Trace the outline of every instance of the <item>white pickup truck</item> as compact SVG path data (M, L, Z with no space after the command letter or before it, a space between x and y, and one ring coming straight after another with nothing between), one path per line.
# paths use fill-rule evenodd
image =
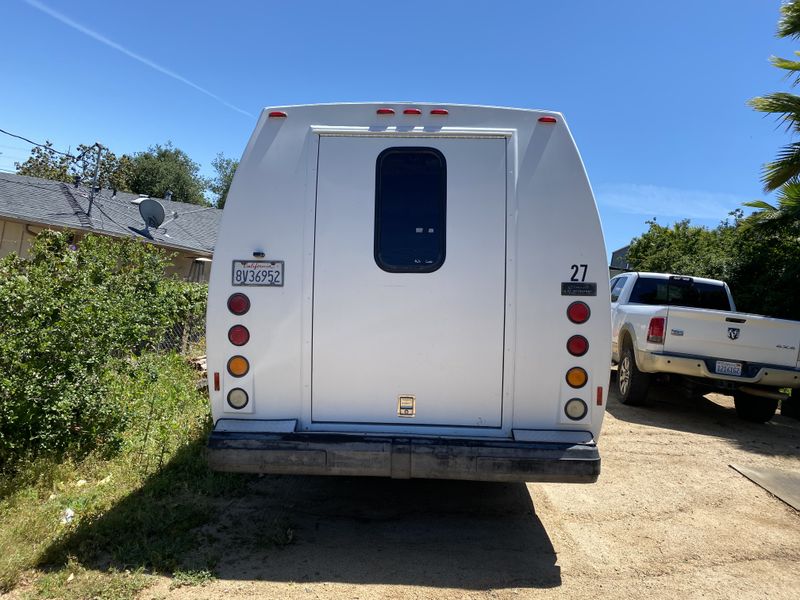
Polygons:
M621 402L637 406L645 401L652 374L667 374L687 377L694 385L707 386L733 395L739 417L756 422L767 422L774 415L779 401L787 397L780 389L800 387L800 322L735 312L735 305L727 284L717 280L666 274L629 272L611 279L612 342L612 359L618 365L618 381Z

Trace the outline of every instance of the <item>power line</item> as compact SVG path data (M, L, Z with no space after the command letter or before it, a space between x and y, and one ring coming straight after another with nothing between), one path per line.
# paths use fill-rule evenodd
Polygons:
M0 129L0 133L22 140L32 145L42 147L47 149L58 154L65 156L74 160L77 158L67 153L56 150L49 145L35 142L23 136L12 133L2 129Z
M55 149L50 145L38 143L26 137L12 133L0 128L0 133L22 140L32 145L44 148L51 152L64 156L70 159L74 162L78 162L83 159L84 155L90 150L100 145L96 143L87 148L79 155L77 157L70 154Z

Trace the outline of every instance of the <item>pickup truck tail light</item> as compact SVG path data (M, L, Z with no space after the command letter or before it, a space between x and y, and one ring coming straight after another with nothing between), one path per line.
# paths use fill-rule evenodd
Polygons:
M665 329L666 319L663 317L653 317L650 321L648 329L647 342L654 343L663 344L664 342Z

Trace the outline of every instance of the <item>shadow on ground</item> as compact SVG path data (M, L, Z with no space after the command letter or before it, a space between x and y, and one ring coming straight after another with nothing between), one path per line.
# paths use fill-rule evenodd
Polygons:
M157 475L97 520L79 524L71 534L48 550L43 566L61 567L70 555L85 566L97 569L143 569L170 574L177 570L210 569L219 579L294 582L330 582L396 584L481 590L512 587L558 587L562 582L554 548L534 509L525 484L359 478L219 475L208 472L197 458L203 454L200 441L178 455Z
M728 439L744 450L765 455L791 456L800 454L800 421L777 414L768 423L758 424L742 420L738 417L731 397L714 393L702 395L690 392L676 383L652 383L644 406L626 406L619 401L616 372L612 372L611 389L607 410L619 420L648 426Z

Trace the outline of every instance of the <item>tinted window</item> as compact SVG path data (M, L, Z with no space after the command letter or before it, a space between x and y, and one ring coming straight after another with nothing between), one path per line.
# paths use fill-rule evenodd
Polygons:
M616 280L611 280L615 282L611 290L611 302L617 302L624 286L627 280L627 277L621 277Z
M379 267L390 272L433 272L443 264L445 257L446 195L446 161L441 152L432 148L391 148L382 152L377 159L376 172L376 187L375 260Z
M631 293L630 303L654 305L666 305L729 311L731 309L727 293L723 285L696 282L690 278L681 278L660 279L640 277L636 282Z

